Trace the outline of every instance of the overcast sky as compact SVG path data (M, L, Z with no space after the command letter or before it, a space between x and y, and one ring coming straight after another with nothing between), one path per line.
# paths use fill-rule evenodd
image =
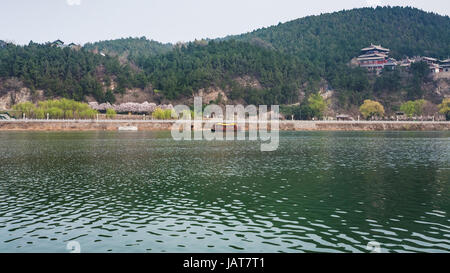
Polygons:
M446 0L391 0L318 0L314 1L292 0L38 0L0 0L0 40L6 40L21 44L25 44L32 40L36 42L45 42L60 39L68 43L73 42L83 44L87 42L125 37L138 37L145 36L150 39L166 42L190 41L196 39L221 37L232 34L238 34L302 17L310 15L368 6L382 5L399 6L411 6L445 15L450 15L450 1Z

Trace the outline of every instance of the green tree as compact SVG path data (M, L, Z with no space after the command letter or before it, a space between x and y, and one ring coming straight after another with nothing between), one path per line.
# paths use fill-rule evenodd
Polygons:
M423 114L423 108L426 102L425 100L421 99L420 100L412 101L408 101L404 103L400 106L400 111L404 112L408 117L417 116L419 116Z
M65 110L64 113L64 118L67 119L73 119L74 117L74 112L71 110Z
M428 64L424 62L416 62L411 64L410 70L416 79L419 79L421 83L422 82L425 81L425 80L429 73L430 72Z
M171 109L167 109L165 110L164 111L164 119L167 119L168 120L173 118L175 114L175 111Z
M368 119L373 117L376 116L383 116L384 114L384 108L379 102L371 100L365 100L363 104L359 107L361 108L359 109L364 118Z
M165 117L164 110L160 109L162 108L157 108L157 110L156 108L154 112L153 110L152 117L155 119L164 119Z
M52 107L48 109L49 117L53 119L60 119L64 118L64 111L61 109L56 107Z
M79 118L94 118L98 112L95 110L90 108L88 104L66 99L62 99L58 100L52 100L40 101L37 106L30 102L20 103L12 107L16 113L26 113L28 117L33 117L38 119L42 119L46 118L46 114L49 113L49 118L54 119L60 119L64 118L68 119Z
M25 117L28 118L32 118L36 107L33 103L29 102L24 102L15 105L11 108L15 111L16 115L16 117L22 117L24 113L25 115Z
M111 104L115 102L116 100L116 99L112 91L108 89L105 94L105 101L111 103Z
M85 119L94 119L98 113L96 110L90 109L86 109L88 110L84 110L79 113L80 118Z
M111 119L115 118L117 114L115 110L111 108L110 108L106 110L106 117Z
M446 116L446 120L450 121L450 98L444 98L442 102L438 107L439 107L439 113L444 114Z
M38 109L37 107L34 111L34 117L37 119L44 119L46 118L46 114L44 110L44 109L38 107Z
M296 106L291 106L281 105L280 108L280 113L285 116L286 119L291 120L289 119L293 118L295 109Z
M326 102L323 98L319 93L314 93L316 94L311 94L308 99L308 105L311 110L312 110L313 114L313 116L320 119L321 118L322 118L328 106Z

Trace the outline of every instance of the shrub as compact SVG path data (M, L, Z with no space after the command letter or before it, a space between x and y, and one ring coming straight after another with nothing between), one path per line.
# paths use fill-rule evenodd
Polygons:
M164 119L164 110L160 109L162 108L158 108L152 113L152 117L155 119Z
M117 114L115 110L111 108L109 109L107 109L106 112L106 117L109 118L115 118L116 114Z
M172 109L166 109L164 110L160 108L157 108L154 112L153 110L152 116L154 119L167 120L169 119L176 118L176 114L174 110Z

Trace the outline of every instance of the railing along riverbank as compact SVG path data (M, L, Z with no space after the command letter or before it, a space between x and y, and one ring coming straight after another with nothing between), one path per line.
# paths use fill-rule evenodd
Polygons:
M138 131L169 130L176 121L174 120L151 120L95 119L81 119L77 120L57 119L42 120L34 119L19 119L17 120L0 120L0 131L10 130L33 131L84 131L93 130L116 131L121 127L136 127ZM279 122L279 130L288 131L312 131L316 130L321 131L446 131L450 130L450 121L329 121L311 121L283 120ZM245 129L249 129L247 123ZM209 122L204 120L203 123ZM268 123L270 127L270 121Z

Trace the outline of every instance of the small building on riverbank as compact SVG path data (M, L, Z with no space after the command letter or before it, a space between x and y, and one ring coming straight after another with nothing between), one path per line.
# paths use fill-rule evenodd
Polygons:
M343 114L339 114L341 115L337 115L336 118L337 121L353 121L354 119L349 115Z

